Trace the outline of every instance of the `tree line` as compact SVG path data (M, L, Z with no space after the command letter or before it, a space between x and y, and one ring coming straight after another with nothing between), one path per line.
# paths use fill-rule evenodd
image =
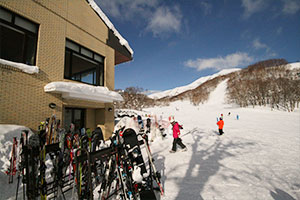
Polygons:
M288 111L293 111L294 109L299 107L300 97L300 69L292 69L288 67L288 62L284 59L270 59L255 63L239 71L233 72L229 74L216 77L207 81L196 88L171 97L166 97L154 100L145 95L143 88L134 87L130 87L118 92L123 96L124 101L116 104L116 108L123 108L139 110L148 107L167 105L171 102L179 100L190 100L195 105L204 104L208 99L210 94L218 85L222 81L227 80L227 99L228 103L235 103L241 107L254 106L270 106L275 109L284 109Z
M269 105L273 108L282 109L282 108L288 111L293 111L294 109L299 107L300 97L300 77L298 77L299 69L290 69L286 60L282 59L272 59L270 60L262 61L249 66L239 72L228 80L228 88L227 88L229 100L230 102L238 104L242 107L251 106L265 106Z

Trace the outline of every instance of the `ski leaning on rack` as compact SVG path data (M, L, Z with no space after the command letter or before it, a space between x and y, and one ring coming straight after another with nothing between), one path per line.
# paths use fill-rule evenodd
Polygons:
M143 134L139 134L142 136L144 144L145 144L145 148L148 156L150 167L150 171L152 171L152 175L153 175L155 181L159 187L159 188L161 195L164 195L164 190L161 183L161 174L157 171L155 166L153 162L154 160L151 153L150 148L148 141L148 136L146 134L142 133Z
M49 130L48 126L47 119L46 122L41 122L39 128L39 133L40 143L40 164L39 169L40 173L39 177L40 189L40 194L41 200L46 200L47 198L47 191L46 174L46 163L45 165L46 159L46 140L47 132L45 132Z
M17 160L17 174L18 174L17 178L18 182L17 183L16 196L16 200L17 200L18 196L19 187L21 176L21 172L23 175L23 171L22 162L23 162L22 155L23 154L22 151L24 144L24 142L22 136L22 132L21 135L19 145Z
M13 183L13 177L16 173L17 156L18 145L17 138L15 137L13 137L12 152L11 150L10 164L8 170L7 169L6 173L9 177L8 184Z

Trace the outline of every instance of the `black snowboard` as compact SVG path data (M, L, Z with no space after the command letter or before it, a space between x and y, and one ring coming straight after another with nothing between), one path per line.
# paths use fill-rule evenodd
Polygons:
M127 150L129 153L129 158L130 158L132 163L134 163L141 168L141 175L147 172L146 169L142 154L141 152L140 145L139 141L138 141L136 132L133 129L129 128L123 132L124 145Z

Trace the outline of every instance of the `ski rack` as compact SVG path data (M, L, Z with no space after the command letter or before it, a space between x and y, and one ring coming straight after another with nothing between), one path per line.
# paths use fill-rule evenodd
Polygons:
M76 148L75 154L76 170L76 175L77 183L81 184L81 180L82 179L78 176L83 176L80 174L79 165L83 162L88 162L88 186L87 186L89 190L89 194L88 196L90 200L93 200L93 190L91 176L91 162L90 155L88 150L84 148L78 148L77 150ZM79 156L77 156L79 151L80 151L81 155L86 155L87 159L86 161L82 160L81 163L78 159ZM80 186L80 187L77 187L77 191L79 199L81 199L81 193L80 189L81 189L81 185ZM84 152L83 154L81 153L82 151Z
M28 144L23 146L23 152L26 159L25 160L25 166L24 166L26 173L25 178L23 178L23 182L26 186L26 195L28 199L34 199L39 196L40 192L40 188L37 184L33 184L32 180L33 178L29 169L31 166L32 170L37 170L39 169L34 169L38 167L37 163L33 163L34 158L38 157L39 153L35 152L36 153L32 152L37 150L33 148ZM53 180L51 181L46 183L46 193L49 198L47 199L55 198L56 186L54 185L58 184ZM54 143L46 145L45 144L46 151L46 155L51 154L57 156L56 154L60 151L59 144L60 143ZM64 194L72 188L72 184L69 184L69 182L73 183L73 177L69 180L64 180L69 177L66 175L62 177L62 190ZM38 179L36 176L34 179ZM35 180L36 183L39 180ZM28 165L31 164L30 166Z
M113 184L119 184L109 193L111 185L108 188L108 193L106 193L105 200L112 199L117 195L121 195L125 199L148 199L156 199L153 189L153 181L156 181L160 187L162 195L163 191L160 182L160 178L153 163L153 159L150 151L148 153L150 175L144 179L147 185L134 182L132 178L132 174L134 166L142 167L133 158L133 153L137 147L135 145L146 145L146 149L150 150L148 144L147 138L142 137L144 140L139 140L137 136L142 134L138 134L133 130L135 136L133 138L137 140L133 145L129 144L126 138L126 132L123 127L110 138L111 142L110 146L96 151L90 151L86 142L88 138L86 135L81 137L79 146L65 148L61 147L59 142L56 143L46 144L42 141L43 134L34 134L32 138L26 139L26 143L22 147L22 157L23 163L21 166L22 171L23 193L23 200L27 195L27 199L38 199L40 195L42 199L57 199L62 197L65 199L64 194L72 189L72 196L77 193L79 199L93 199L93 193L95 188L92 178L95 178L96 184L103 184L101 177L107 172L105 166L110 159L114 160L114 167L108 172L111 176L110 183L117 181ZM47 175L49 175L49 169L51 176L44 179L40 178L45 176L45 160L47 154L51 160L53 166L47 170ZM71 159L65 161L64 156L70 154ZM44 158L41 162L41 154L44 150ZM69 166L69 175L66 174L66 170ZM145 165L144 159L143 164Z
M108 148L101 149L93 152L89 152L89 158L92 164L95 161L99 160L104 161L115 152L111 147L106 147ZM87 154L81 154L81 155L77 157L77 162L83 162L88 160L88 158Z

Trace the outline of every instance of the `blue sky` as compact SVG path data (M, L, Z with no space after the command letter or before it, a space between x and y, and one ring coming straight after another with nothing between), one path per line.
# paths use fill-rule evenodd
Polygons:
M133 61L115 66L115 89L124 89L132 86L142 88L146 90L155 90L160 91L170 89L188 84L203 76L210 75L227 68L242 68L261 60L276 58L283 58L290 62L300 61L300 0L95 0L124 38L128 41L134 52Z

